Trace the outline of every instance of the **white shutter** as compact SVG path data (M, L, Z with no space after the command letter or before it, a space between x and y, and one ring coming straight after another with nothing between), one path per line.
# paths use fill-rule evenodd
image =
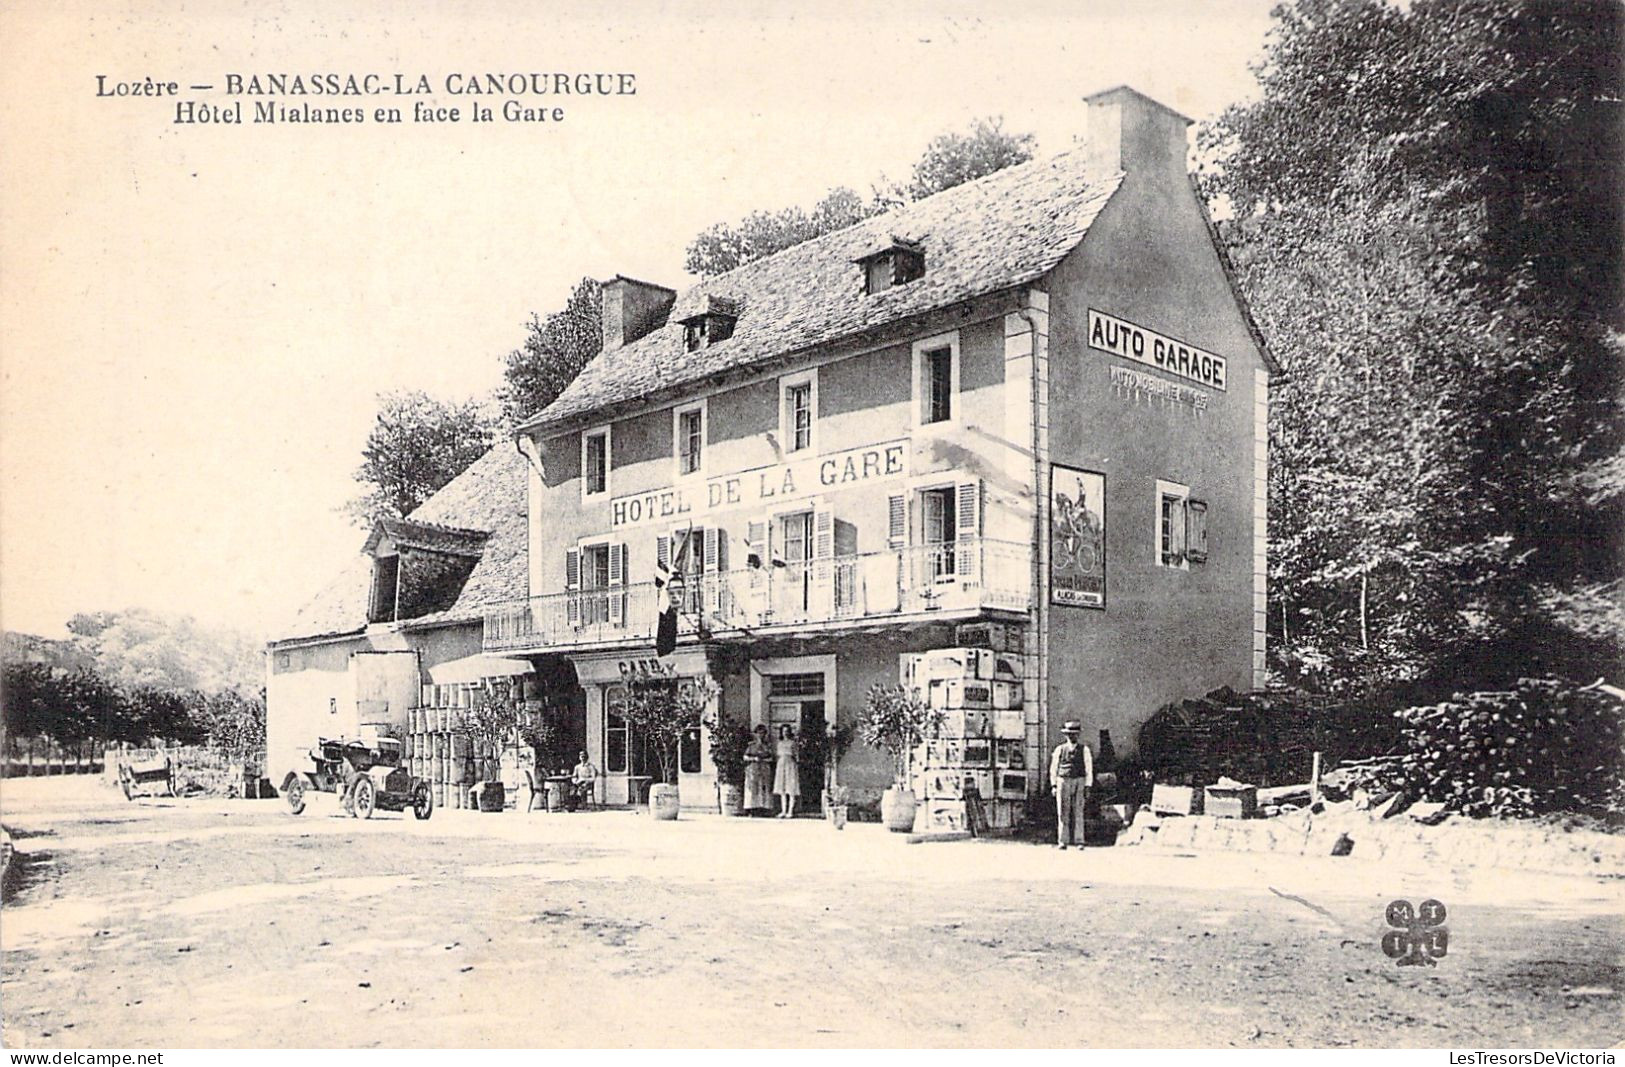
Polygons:
M625 553L626 547L624 543L613 543L608 546L608 614L610 625L619 627L624 624L625 610Z
M765 519L748 521L746 536L748 579L746 587L746 607L753 617L748 621L758 622L762 613L766 611L768 604L767 600L771 563L768 553L768 537L769 523Z
M1168 525L1169 529L1169 564L1178 567L1186 561L1186 501L1179 498L1169 497L1166 504L1169 509Z
M860 584L857 531L854 524L837 519L834 524L834 602L837 615L849 615L859 608L860 599L859 594Z
M567 592L567 625L572 628L581 626L580 577L580 553L578 549L567 549L565 565L565 585Z
M832 558L834 554L834 525L833 514L827 507L814 510L812 555L813 560L811 609L825 618L833 608L833 573Z
M956 532L955 573L963 580L975 581L979 574L980 537L981 523L981 496L982 484L980 480L960 482L956 488Z
M907 543L907 520L906 497L901 494L889 496L888 503L888 547L895 550L905 547Z
M1189 500L1187 504L1185 553L1188 560L1194 563L1205 563L1208 557L1207 534L1207 504L1199 500Z
M718 527L706 527L703 532L703 568L707 573L701 578L703 610L713 615L722 614L724 599L724 580L723 573L726 569L726 534Z
M656 535L656 549L657 563L660 567L669 569L671 562L671 538L667 535Z

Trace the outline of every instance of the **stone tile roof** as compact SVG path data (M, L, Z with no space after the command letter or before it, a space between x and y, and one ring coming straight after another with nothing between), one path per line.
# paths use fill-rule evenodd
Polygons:
M1122 174L1090 175L1085 170L1082 149L1014 166L695 284L678 298L665 326L634 342L598 354L550 406L526 422L523 428L550 429L614 404L681 389L720 373L736 370L1040 278L1078 244L1123 178ZM853 261L889 243L894 236L917 242L924 248L927 273L918 280L871 295L865 294L863 272ZM714 295L738 301L742 309L732 338L691 352L685 351L681 321L705 310Z
M483 539L480 558L451 608L407 621L412 626L443 625L482 619L485 607L526 596L528 581L527 565L526 486L528 463L510 441L504 439L414 511L401 524L414 530L438 531L461 537L469 535ZM351 560L334 580L300 610L284 632L273 639L283 641L358 633L365 629L372 574L372 559L361 553Z
M413 547L450 555L479 557L487 535L486 531L418 521L410 519L386 518L379 521L363 548L363 553L368 553L385 537L398 546Z

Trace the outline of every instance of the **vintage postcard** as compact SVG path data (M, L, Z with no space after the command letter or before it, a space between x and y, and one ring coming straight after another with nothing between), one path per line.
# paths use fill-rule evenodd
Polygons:
M1625 1034L1625 581L1620 197L1625 10L1611 0L1134 0L884 3L217 3L26 1L0 8L0 625L4 628L0 1038L14 1064L68 1049L141 1065L186 1049L828 1048L1355 1049L1457 1063L1610 1063Z

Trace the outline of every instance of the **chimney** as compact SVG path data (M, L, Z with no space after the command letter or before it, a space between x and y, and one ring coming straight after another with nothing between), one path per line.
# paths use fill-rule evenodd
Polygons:
M602 310L601 317L603 347L607 350L635 341L664 325L676 299L676 290L623 276L618 275L601 283Z
M1109 175L1120 170L1126 173L1176 174L1182 182L1187 174L1187 144L1186 131L1192 120L1127 86L1121 86L1086 96L1086 121L1087 167L1092 175Z

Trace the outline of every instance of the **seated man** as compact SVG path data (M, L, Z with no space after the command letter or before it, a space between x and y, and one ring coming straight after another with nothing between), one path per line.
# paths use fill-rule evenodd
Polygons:
M586 751L579 751L578 762L572 773L570 797L572 811L584 801L589 805L594 801L597 770L590 762Z

